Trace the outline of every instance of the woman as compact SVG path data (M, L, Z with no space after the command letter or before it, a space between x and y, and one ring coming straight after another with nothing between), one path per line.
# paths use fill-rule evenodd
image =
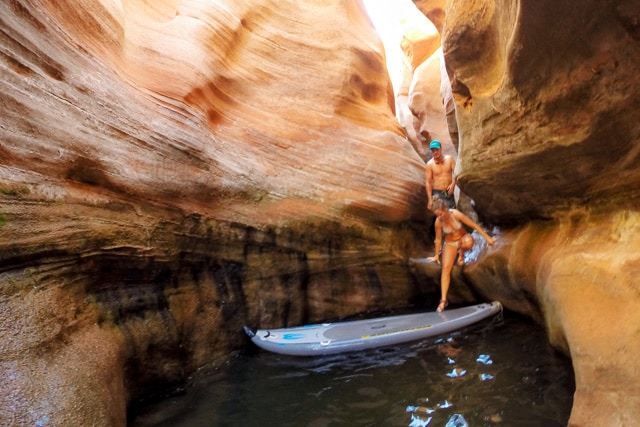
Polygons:
M441 299L438 306L437 311L442 312L448 304L447 295L450 283L450 277L456 255L458 255L457 261L458 265L464 264L464 253L473 247L474 241L472 235L468 234L463 225L465 225L478 231L485 239L489 245L493 245L496 239L490 236L476 223L470 218L461 212L455 209L449 209L445 201L435 198L432 209L437 218L435 222L435 256L428 258L430 261L434 261L440 264L440 250L442 243L442 236L444 233L444 246L442 250L441 295Z

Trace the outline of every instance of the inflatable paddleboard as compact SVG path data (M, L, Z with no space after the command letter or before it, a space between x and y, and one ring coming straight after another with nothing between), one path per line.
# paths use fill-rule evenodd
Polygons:
M296 327L253 331L245 325L245 331L254 343L261 348L272 352L289 355L304 356L326 355L367 349L419 340L443 334L466 327L496 314L502 311L502 305L498 301L486 303L439 312L430 312L334 323L314 324Z

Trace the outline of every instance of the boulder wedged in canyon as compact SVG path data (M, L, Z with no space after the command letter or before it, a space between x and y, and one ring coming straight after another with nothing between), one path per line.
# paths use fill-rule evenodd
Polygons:
M436 273L410 275L407 258L424 253L431 217L425 211L423 163L393 115L394 101L381 47L358 2L153 1L85 2L10 1L1 4L0 111L0 374L7 380L0 396L0 419L31 425L124 425L128 402L167 384L180 384L197 366L218 362L243 343L241 324L273 326L338 317L375 307L407 304L436 289ZM500 242L473 263L455 271L451 297L462 303L481 298L494 299L547 325L551 342L573 358L577 389L571 425L629 425L638 418L637 319L637 245L638 157L638 6L629 1L583 3L580 10L552 1L499 3L479 1L415 1L442 33L443 52L456 106L461 190L473 199L478 216L489 224L502 226Z

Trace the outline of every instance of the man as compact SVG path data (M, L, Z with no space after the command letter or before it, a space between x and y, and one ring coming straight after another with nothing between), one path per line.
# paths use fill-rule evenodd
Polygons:
M432 140L429 146L433 157L427 162L425 171L426 179L426 191L428 198L428 210L432 209L434 197L440 198L446 202L450 208L455 208L454 191L456 183L456 177L454 176L455 160L449 155L443 156L441 149L441 143L436 140Z

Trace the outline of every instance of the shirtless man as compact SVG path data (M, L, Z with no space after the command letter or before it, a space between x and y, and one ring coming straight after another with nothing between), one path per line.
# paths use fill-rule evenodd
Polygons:
M441 149L441 143L436 140L430 141L430 148L433 158L427 162L425 171L426 179L426 191L428 198L428 209L432 209L434 196L446 201L450 208L455 208L454 191L456 183L456 178L453 173L455 168L455 160L449 155L443 156Z

